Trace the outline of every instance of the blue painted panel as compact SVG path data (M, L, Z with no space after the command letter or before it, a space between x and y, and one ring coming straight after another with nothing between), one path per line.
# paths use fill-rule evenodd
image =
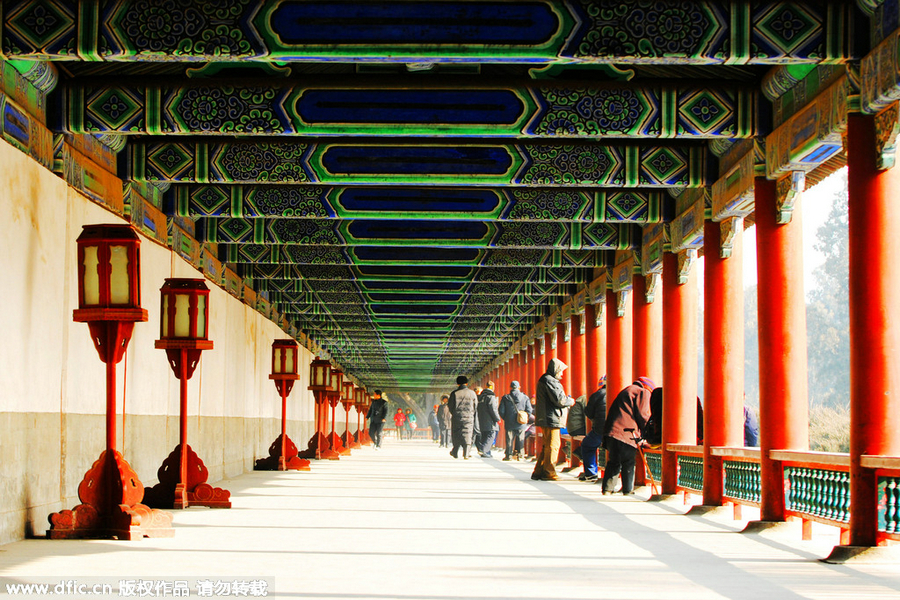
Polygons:
M370 220L354 220L348 226L348 233L356 239L401 240L415 239L444 240L480 240L488 234L488 227L486 223L475 221L469 222L415 221ZM406 251L407 258L410 253Z
M507 173L511 167L512 159L505 147L455 147L405 146L331 146L326 149L322 158L322 164L332 174L433 175L501 175Z
M23 145L27 147L29 145L30 135L29 133L30 129L28 116L8 102L5 102L3 112L3 133L9 136Z
M292 45L325 44L403 44L515 44L536 45L548 42L559 27L559 20L546 4L537 2L516 4L505 2L352 2L331 1L316 2L286 2L276 9L271 16L271 27L282 42Z
M372 302L376 302L403 301L413 303L421 303L427 301L441 303L457 303L461 301L463 297L461 294L421 294L375 293L370 293L369 297Z
M362 284L365 289L370 291L385 290L403 290L410 289L411 284L407 282L373 281L367 281ZM450 282L422 282L414 284L415 289L420 290L439 290L456 291L468 285L464 283Z
M480 213L494 211L499 203L498 193L485 189L433 188L422 189L370 188L346 188L340 195L340 203L347 211L368 211L399 212L418 211L462 213L476 212Z
M453 249L418 247L414 250L404 247L357 246L351 249L352 255L359 260L368 261L396 261L401 263L420 262L477 261L480 254L480 249ZM450 276L445 267L439 273L435 273L434 269L424 270L413 269L417 275L428 276L440 275ZM374 272L372 267L367 267L360 272L369 275L396 274L393 270L386 272ZM470 274L470 268L466 267L461 270L461 275L466 276ZM385 267L390 270L396 267Z
M371 304L370 307L373 313L380 314L405 314L428 315L451 315L460 308L456 304L444 305L411 305L375 304Z
M415 278L452 277L459 279L467 279L472 277L473 269L469 267L449 267L443 266L438 269L431 267L401 266L359 266L357 269L361 276L383 276ZM386 248L355 248L354 253L358 258L363 258L362 253L370 251L381 252ZM434 250L418 248L415 255L426 254ZM442 252L476 252L472 250L462 249L460 250L445 250ZM408 255L408 249L402 250ZM404 262L409 262L407 258Z
M305 92L296 105L299 116L307 123L384 124L426 124L430 125L447 124L484 124L507 125L514 124L524 111L524 104L516 94L507 90L310 90Z

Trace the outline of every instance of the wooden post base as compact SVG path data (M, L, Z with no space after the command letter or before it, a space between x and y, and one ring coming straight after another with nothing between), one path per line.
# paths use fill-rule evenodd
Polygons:
M354 434L345 431L341 437L343 445L347 448L351 449L357 449L361 448L361 444L356 441Z
M172 514L139 503L145 491L137 475L121 454L114 450L105 450L88 471L79 486L79 499L83 502L72 510L65 510L49 515L50 528L47 532L48 539L92 539L113 538L133 540L149 537L173 537Z
M347 456L351 454L350 449L345 447L340 436L338 436L334 431L327 436L327 439L332 450L336 452L342 456Z
M307 450L298 453L298 457L305 458L325 459L332 460L338 460L340 457L339 453L333 450L326 436L320 432L316 432L309 441Z
M281 457L281 435L279 435L271 445L268 450L269 456L265 458L259 459L255 462L254 470L276 470L283 471L287 470L310 471L310 461L299 457L297 447L289 437L285 435L285 455Z
M180 481L181 446L179 443L163 462L157 473L159 482L158 484L144 490L144 502L149 506L160 508L182 509L191 506L204 506L212 508L231 508L230 491L214 487L206 483L209 475L206 466L189 445L186 446L187 456L187 482Z

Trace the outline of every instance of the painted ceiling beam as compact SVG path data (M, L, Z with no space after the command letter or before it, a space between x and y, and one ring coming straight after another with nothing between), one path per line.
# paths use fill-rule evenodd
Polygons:
M130 179L141 182L254 184L399 185L422 184L428 185L467 186L657 188L701 187L712 181L707 168L706 145L662 141L644 143L483 142L466 139L442 142L371 139L298 141L279 139L240 138L228 141L208 137L151 139L143 137L128 143L126 173Z
M338 85L317 84L272 83L272 79L242 82L209 80L159 83L115 80L68 84L62 87L64 131L75 134L277 136L405 137L558 138L582 137L593 140L606 136L627 136L631 138L748 138L757 134L758 94L754 89L726 85L699 87L691 84L669 85L655 83L600 85L576 81L484 86L469 78L464 82L408 80L391 86L347 84L344 77Z
M168 193L172 216L193 218L216 217L253 219L264 218L345 219L394 219L508 221L556 221L653 223L660 221L664 202L674 202L666 192L645 189L509 188L419 187L346 187L299 185L227 185L175 184Z
M850 48L852 3L839 1L770 3L701 1L686 3L581 0L537 0L529 2L504 2L496 0L411 2L342 2L286 0L262 3L234 0L224 3L216 0L160 5L122 0L57 0L38 2L4 0L2 8L3 57L46 60L179 61L199 62L248 60L286 62L316 61L414 63L426 70L431 63L452 62L545 63L566 62L717 64L726 63L775 64L787 61L841 61L853 57ZM666 27L647 26L665 23Z
M255 278L261 278L327 280L341 279L403 281L471 281L478 277L489 278L489 271L495 268L538 267L553 267L554 271L539 271L536 275L554 273L547 281L553 281L557 269L602 267L607 265L608 254L602 250L514 249L465 248L452 250L436 248L419 248L413 251L409 248L375 247L358 249L344 247L291 245L286 247L245 244L227 244L219 243L219 258L225 262L246 265L249 274ZM438 270L430 267L445 267Z
M282 254L288 245L349 246L357 256L366 252L368 246L389 247L408 256L411 247L434 248L445 250L476 248L606 250L623 250L633 246L633 227L628 224L606 223L555 222L547 221L533 222L447 221L402 219L388 220L370 219L348 220L290 219L207 219L198 225L198 241L214 243L249 244L269 255ZM265 246L280 246L266 253Z

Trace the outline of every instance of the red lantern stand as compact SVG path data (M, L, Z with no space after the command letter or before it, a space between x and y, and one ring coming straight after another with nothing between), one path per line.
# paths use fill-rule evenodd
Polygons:
M187 382L192 376L200 359L202 351L213 348L213 342L208 339L208 302L209 290L202 279L190 279L168 278L161 289L160 339L155 342L155 348L165 350L169 364L180 383L179 432L179 443L162 463L157 473L159 484L145 490L145 501L152 507L182 509L191 506L205 506L213 508L231 508L230 491L207 484L209 473L203 462L187 443Z
M310 461L299 457L296 445L286 434L286 403L294 382L299 378L297 371L297 356L298 344L292 338L273 341L272 352L272 372L269 377L274 383L281 396L282 404L281 433L269 448L269 456L256 461L255 470L295 470L310 471Z
M342 404L345 411L345 430L341 437L343 445L349 450L361 448L354 436L349 429L349 410L355 406L355 394L354 390L355 386L352 382L346 381L343 386L344 390Z
M364 441L360 442L365 445L372 445L372 440L367 426L368 418L368 412L370 411L372 400L372 396L366 393L364 396L363 419L363 424L362 435Z
M79 308L73 312L73 321L88 323L92 339L100 358L106 364L106 448L86 473L78 488L78 495L82 503L74 508L49 515L50 529L46 532L49 539L100 538L114 537L131 540L147 537L173 537L172 514L151 508L141 503L144 493L143 485L130 465L116 449L116 366L122 359L133 332L134 323L148 321L147 311L140 307L140 240L132 228L124 225L86 225L77 240L78 254Z
M332 451L336 452L339 455L350 455L350 450L344 446L340 436L335 433L335 419L336 407L341 401L342 394L344 385L343 380L343 372L336 368L332 368L331 373L332 384L329 391L328 400L331 410L331 431L327 438Z
M330 362L317 357L310 363L310 384L307 388L314 392L315 400L316 431L309 441L307 449L297 455L302 458L329 459L335 460L339 458L337 452L332 451L328 440L324 433L327 423L327 414L326 409L327 399L332 383Z
M354 437L356 444L360 447L365 444L365 438L362 426L362 418L365 408L365 389L363 388L357 387L355 391L355 399L354 404L357 414L357 429Z

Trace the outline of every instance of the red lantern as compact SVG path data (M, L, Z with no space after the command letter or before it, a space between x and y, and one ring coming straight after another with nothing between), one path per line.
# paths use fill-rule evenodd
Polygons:
M299 345L292 339L281 339L273 341L272 348L272 369L269 378L273 380L281 396L282 404L281 418L282 422L281 433L269 447L269 457L256 460L255 469L260 470L309 470L309 461L299 458L296 446L286 433L286 418L287 398L291 391L294 381L299 380L298 369L298 355Z
M310 365L310 383L308 387L309 390L319 392L326 392L329 388L331 381L331 377L330 372L331 366L329 362L320 358L315 358Z

